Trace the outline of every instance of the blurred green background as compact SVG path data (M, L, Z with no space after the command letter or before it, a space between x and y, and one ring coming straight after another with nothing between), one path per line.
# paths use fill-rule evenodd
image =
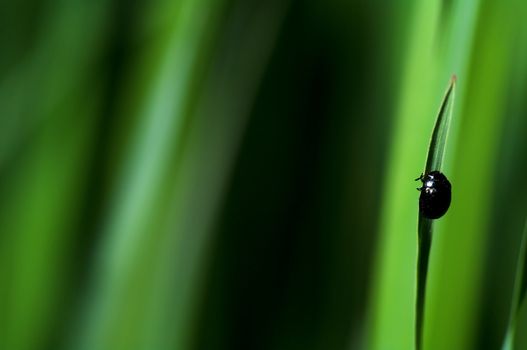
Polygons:
M431 130L444 92L453 73L459 78L444 171L453 184L453 202L447 215L435 224L426 306L424 349L500 349L506 332L519 245L527 211L527 4L519 0L368 1L350 0L153 0L23 0L15 2L0 1L0 349L162 350L167 349L413 349L418 194L414 180L423 170ZM527 349L527 305L525 300L519 313L516 349Z

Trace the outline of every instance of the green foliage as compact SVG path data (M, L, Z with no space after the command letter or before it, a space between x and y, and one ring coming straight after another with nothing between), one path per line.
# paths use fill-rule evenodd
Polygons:
M19 350L57 349L116 350L189 349L409 349L414 348L417 244L415 177L420 173L444 82L454 71L459 79L443 168L454 188L449 214L434 224L434 241L428 266L423 343L423 350L500 348L508 326L519 247L526 212L527 103L527 44L526 5L520 0L406 1L186 0L125 1L121 0L25 0L1 3L0 16L0 332L0 349ZM517 305L516 329L525 329L527 310L525 300ZM523 350L527 339L516 331L515 346Z
M422 346L423 325L426 290L426 282L428 269L429 257L433 235L433 220L425 217L419 213L418 218L418 249L417 272L416 307L415 340L416 348L421 350ZM427 154L425 168L423 174L427 174L433 171L441 171L444 157L454 102L456 77L452 76L450 83L440 107L433 130Z
M505 350L511 350L515 349L515 339L516 329L525 329L517 326L518 322L518 316L521 307L525 300L525 295L527 287L526 271L527 265L527 220L522 235L522 236L516 269L515 281L514 286L509 321L506 335L502 349Z

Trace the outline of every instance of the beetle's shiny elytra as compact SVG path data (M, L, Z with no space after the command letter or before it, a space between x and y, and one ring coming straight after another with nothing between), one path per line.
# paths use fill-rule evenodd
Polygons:
M438 171L433 171L423 175L416 179L422 181L423 186L417 189L421 192L419 200L419 209L422 216L431 219L437 219L444 215L447 211L451 202L451 184L444 174Z

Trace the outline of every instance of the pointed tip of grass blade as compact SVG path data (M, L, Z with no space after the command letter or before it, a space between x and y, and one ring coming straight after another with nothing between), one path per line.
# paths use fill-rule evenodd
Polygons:
M454 73L451 78L438 112L435 125L432 134L428 151L425 169L425 174L435 170L440 170L442 166L444 153L449 129L452 116L455 94L455 88L457 80L457 76Z

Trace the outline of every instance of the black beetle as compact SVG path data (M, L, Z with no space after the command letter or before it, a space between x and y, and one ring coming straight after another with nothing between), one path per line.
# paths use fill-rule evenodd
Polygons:
M419 208L421 215L429 219L437 219L444 215L447 211L451 202L451 184L445 175L438 171L432 171L415 179L423 182L423 187L417 188L421 193L419 199Z

